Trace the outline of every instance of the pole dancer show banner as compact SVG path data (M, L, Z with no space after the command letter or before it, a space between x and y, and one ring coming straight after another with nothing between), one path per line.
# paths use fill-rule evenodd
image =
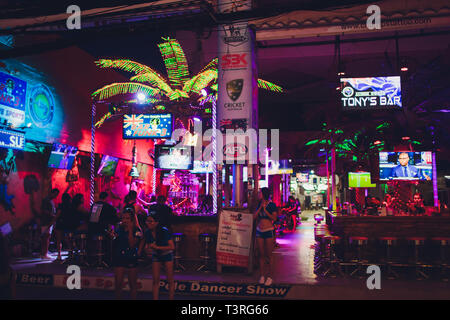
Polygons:
M22 125L25 121L26 95L27 93L27 83L24 81L8 74L0 72L0 116L1 122L6 121L16 127Z
M257 85L256 62L254 50L254 46L255 36L254 31L250 29L247 22L219 26L219 77L218 81L217 126L223 134L227 134L227 130L241 130L244 132L251 128L258 129L257 120L258 113L257 110ZM237 2L225 0L219 2L219 11L223 13L247 10L251 9L251 1L241 1ZM225 160L235 160L232 153L224 153ZM251 149L247 146L242 148L249 158L248 151ZM227 142L224 140L224 149L227 149Z
M238 212L223 210L220 215L216 253L217 263L222 265L244 267L248 267L249 261L251 242L252 244L253 215L248 213Z

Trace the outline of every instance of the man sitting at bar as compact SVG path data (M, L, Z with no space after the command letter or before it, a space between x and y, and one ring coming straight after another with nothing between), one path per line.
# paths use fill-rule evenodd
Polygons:
M170 206L166 205L166 197L160 194L157 198L157 203L153 205L150 206L148 210L148 215L150 215L154 216L155 220L162 226L167 228L167 229L171 230L171 228L173 213L172 209Z
M94 235L105 235L107 230L111 226L113 226L119 222L119 219L115 208L110 204L108 192L101 192L99 196L99 201L95 202L91 209L89 224L88 226L89 234Z
M413 215L421 215L425 214L425 207L423 201L422 195L419 193L415 193L413 197L413 201L408 203L408 209L410 214Z

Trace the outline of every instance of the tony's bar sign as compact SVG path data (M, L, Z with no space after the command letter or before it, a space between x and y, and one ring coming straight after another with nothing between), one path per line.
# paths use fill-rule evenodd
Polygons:
M173 118L171 113L167 113L165 114L129 114L124 115L123 122L123 139L161 139L170 138L172 134L173 122Z
M8 123L13 125L17 127L23 124L25 120L26 97L27 83L24 81L8 74L0 72L0 121L2 122L6 120Z
M24 134L16 132L1 130L0 131L0 148L9 148L19 150L24 150L25 144L25 138Z
M353 109L351 110L378 109L399 109L402 107L401 94L401 81L400 76L390 76L386 77L377 77L355 78L341 78L341 102L344 110Z

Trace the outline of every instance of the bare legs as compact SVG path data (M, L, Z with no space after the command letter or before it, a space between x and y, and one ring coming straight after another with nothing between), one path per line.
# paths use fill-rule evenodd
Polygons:
M159 299L160 272L162 262L153 262L152 266L153 280L153 297L154 301ZM173 300L174 298L174 293L175 289L174 285L173 266L173 261L169 261L167 262L163 262L166 271L167 279L169 287L169 300Z
M273 265L273 257L272 253L274 245L274 243L273 238L266 238L268 239L261 238L257 238L257 242L258 246L259 254L260 276L267 277L271 277L272 279Z
M122 297L122 290L124 283L124 278L125 268L123 267L116 267L115 270L115 295L116 299L121 299ZM128 276L128 282L130 289L130 293L131 299L136 299L137 295L137 268L127 268Z

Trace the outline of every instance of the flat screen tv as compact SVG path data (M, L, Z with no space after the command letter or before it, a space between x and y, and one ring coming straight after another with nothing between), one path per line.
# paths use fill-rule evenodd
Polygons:
M343 110L360 110L383 109L402 109L401 82L400 76L387 76L385 77L346 78L340 78L340 99Z
M123 139L166 139L171 138L172 134L173 126L173 119L172 114L168 113L163 114L125 114L123 118Z
M290 160L278 160L280 161L273 160L269 160L268 169L268 175L287 174L292 174L293 172L292 161ZM264 165L261 169L261 174L265 176L265 167Z
M162 169L175 170L193 170L193 147L181 146L159 145L155 145L155 164L156 168Z
M213 172L212 167L212 161L208 161L194 160L193 167L193 168L191 171L191 173L202 174L208 173L212 173Z
M379 160L380 180L431 180L433 171L432 162L432 152L412 152L407 151L403 152L379 152Z
M64 169L68 170L72 169L75 158L79 148L58 143L54 143L51 152L48 163L48 167L58 169Z
M371 173L369 172L349 172L348 175L349 183L349 187L352 188L367 188L376 187L376 184L372 184L371 179Z
M107 155L103 155L99 169L97 173L98 175L107 176L113 176L115 173L118 163L118 158Z

